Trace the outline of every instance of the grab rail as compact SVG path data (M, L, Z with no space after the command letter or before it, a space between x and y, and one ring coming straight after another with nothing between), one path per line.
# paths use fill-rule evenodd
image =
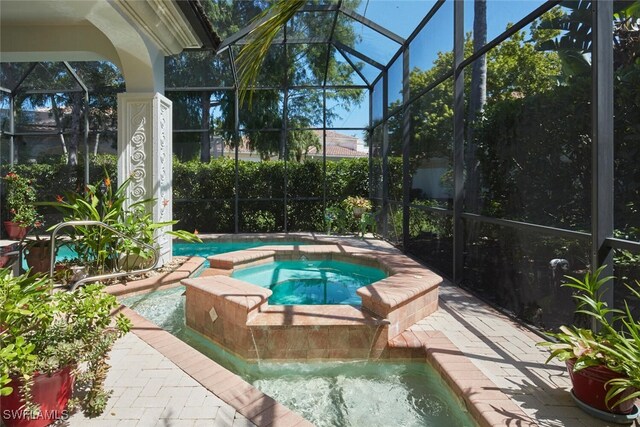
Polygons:
M149 267L141 269L122 272L118 272L99 275L86 277L75 282L70 285L70 291L74 291L79 286L92 281L111 279L125 276L133 274L138 274L145 273L154 269L157 264L159 259L158 250L154 247L135 238L133 238L106 224L100 221L90 220L81 220L77 221L69 221L60 223L52 230L50 240L50 248L51 252L49 277L53 278L55 263L55 238L59 230L66 227L76 228L80 226L89 226L94 225L99 226L108 230L120 237L131 240L143 247L152 251L153 255L153 263Z

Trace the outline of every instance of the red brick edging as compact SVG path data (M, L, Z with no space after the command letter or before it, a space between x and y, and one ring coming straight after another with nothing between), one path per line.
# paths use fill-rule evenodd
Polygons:
M133 323L132 332L163 355L208 390L227 403L257 426L290 427L314 426L296 413L254 387L235 374L231 372L176 337L152 323L125 306L121 306L119 312L125 314Z

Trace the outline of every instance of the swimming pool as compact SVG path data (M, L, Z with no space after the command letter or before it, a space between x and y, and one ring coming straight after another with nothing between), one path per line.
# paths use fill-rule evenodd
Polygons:
M365 426L369 427L406 426L477 426L467 412L463 411L456 398L433 368L423 363L403 363L373 362L364 360L345 362L284 363L267 362L247 363L191 330L185 324L183 286L175 288L151 292L147 294L124 298L122 302L143 316L174 335L226 368L234 372L251 384L301 415L317 426Z
M198 256L206 258L214 255L264 246L283 245L307 245L311 243L303 241L272 240L258 241L223 241L216 239L211 240L205 240L201 243L173 242L173 256ZM209 267L208 259L205 263L205 267Z
M205 258L213 255L264 246L281 245L307 245L311 243L303 241L270 240L264 241L221 241L217 240L205 240L201 243L173 242L173 256L200 256ZM77 254L67 246L63 245L57 246L56 261L62 261L66 259L72 259L77 257ZM24 258L22 263L24 270L28 267ZM206 260L204 268L208 268L210 263Z
M356 293L357 289L387 277L386 273L382 270L377 268L332 260L322 260L314 261L303 260L299 261L279 261L241 269L234 271L231 277L266 288L271 289L273 293L269 300L269 304L276 305L293 305L340 304L361 305L361 299Z

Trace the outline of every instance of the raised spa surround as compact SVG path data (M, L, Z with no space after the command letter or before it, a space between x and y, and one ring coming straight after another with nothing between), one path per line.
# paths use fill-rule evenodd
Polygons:
M247 359L374 359L387 357L389 351L388 342L418 321L436 310L438 302L438 288L442 281L441 277L407 257L397 253L338 245L266 246L208 257L211 269L205 270L199 278L182 280L182 284L186 286L186 322L188 326L231 351ZM302 258L310 260L332 260L370 266L384 270L388 277L356 290L362 301L362 305L269 305L268 300L272 290L229 277L234 270L277 261L296 260Z

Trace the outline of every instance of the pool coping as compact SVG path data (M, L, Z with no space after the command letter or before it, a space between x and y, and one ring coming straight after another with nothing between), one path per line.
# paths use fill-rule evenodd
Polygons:
M389 341L388 361L422 361L431 364L441 375L443 380L461 401L476 422L483 427L505 426L515 423L520 426L533 426L537 425L519 406L496 385L440 331L431 332L406 330ZM314 425L298 414L266 395L238 376L122 304L118 311L128 316L133 324L132 332L166 357L205 388L216 395L258 426L310 426ZM133 295L154 290L179 286L182 279L188 277L200 268L205 259L200 257L191 257L176 271L163 275L119 285L110 286L107 291L115 295Z
M133 296L142 293L159 289L167 289L173 286L175 287L180 285L180 281L190 277L201 268L205 261L204 257L191 256L184 263L172 271L160 274L140 280L130 281L123 284L111 285L105 288L106 292L115 296L124 296L122 295Z
M361 248L342 243L326 243L317 245L301 245L264 246L214 255L208 258L211 267L228 272L220 275L232 276L238 270L279 261L289 261L303 258L310 261L319 260L330 260L377 268L385 272L387 276L370 284L359 287L356 292L362 302L355 310L383 319L386 326L385 334L388 338L385 343L420 320L437 310L438 290L443 278L418 262L398 253L393 254L369 248ZM187 302L189 302L189 289L196 281L213 283L213 279L204 278L183 282L187 287ZM341 305L318 305L317 307L325 307L326 315L331 315ZM247 291L251 294L259 292L262 288L246 282ZM265 310L279 305L271 306L266 302L259 310L258 316L268 316ZM326 326L325 322L317 323L310 321L305 326ZM294 311L307 306L294 304L290 306ZM202 286L201 289L206 299L207 286ZM202 324L198 328L202 332L206 325ZM292 324L278 323L283 326ZM207 318L201 318L200 323Z

